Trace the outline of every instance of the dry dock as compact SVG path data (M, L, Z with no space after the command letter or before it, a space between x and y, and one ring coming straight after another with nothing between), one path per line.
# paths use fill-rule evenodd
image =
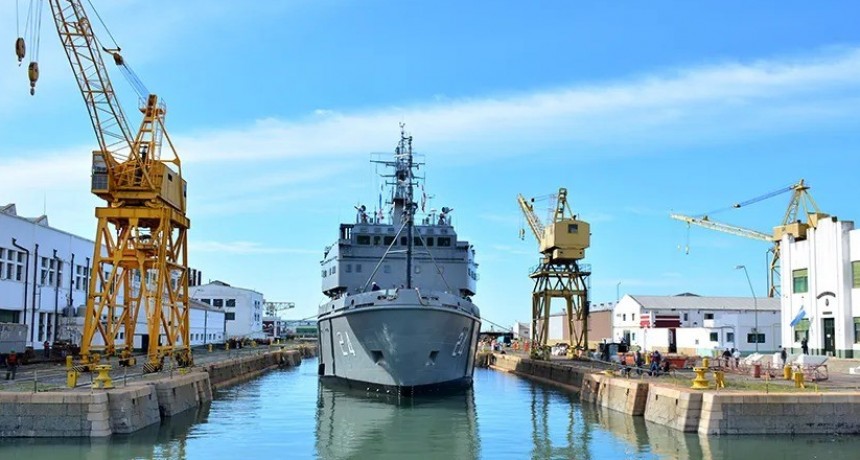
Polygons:
M573 361L553 362L534 360L522 356L495 354L479 355L479 362L485 362L492 368L563 387L580 393L581 401L647 420L683 432L699 433L703 435L775 434L860 434L860 391L844 391L770 392L747 390L694 390L660 380L618 377L605 375L600 368Z
M317 353L314 345L295 348L280 348L232 356L181 372L155 374L125 383L117 382L118 388L108 390L81 388L59 391L30 392L14 391L0 392L0 437L103 437L115 434L128 434L158 423L177 414L208 404L212 399L212 390L239 383L279 367L300 365L303 357L313 356Z

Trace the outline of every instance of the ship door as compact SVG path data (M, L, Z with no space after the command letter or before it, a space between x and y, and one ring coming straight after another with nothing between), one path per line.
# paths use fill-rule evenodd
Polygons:
M824 334L823 339L824 341L823 346L824 354L828 356L835 356L835 318L823 318L823 330Z

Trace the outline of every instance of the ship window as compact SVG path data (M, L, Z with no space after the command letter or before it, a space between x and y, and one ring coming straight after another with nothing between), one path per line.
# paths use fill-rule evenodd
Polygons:
M420 237L414 237L413 245L417 247L420 247L422 243Z
M352 271L352 265L350 264L346 264L346 273L351 273Z
M361 273L362 271L362 265L360 264L356 264L356 273Z
M327 274L326 270L322 270L322 276L324 279L327 275Z
M403 246L407 246L408 244L408 237L403 236L405 237L401 237L400 241L400 245Z
M337 266L333 266L331 269L331 273L334 274L338 271L336 270Z
M431 247L434 246L434 239L433 237L430 237L426 238L426 245L427 247Z
M381 237L377 235L373 237L373 245L379 246L381 239Z
M370 236L368 235L358 235L357 238L357 244L362 245L370 245Z
M568 224L568 233L578 233L578 224Z
M384 265L383 269L384 273L389 273L391 272L391 268L390 265Z
M437 241L438 242L438 246L443 247L447 247L451 246L451 238L449 237L439 237Z
M394 241L394 237L392 236L385 236L383 241L385 246L389 246Z

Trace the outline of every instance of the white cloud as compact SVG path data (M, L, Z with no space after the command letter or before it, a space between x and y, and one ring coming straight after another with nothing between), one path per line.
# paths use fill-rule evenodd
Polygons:
M529 93L484 96L455 100L432 100L405 107L394 106L339 113L334 109L322 109L303 118L285 120L272 118L209 132L172 132L183 160L192 203L199 213L244 212L265 210L270 204L345 192L337 176L349 173L346 157L361 157L361 165L369 152L390 149L396 141L399 121L406 120L420 150L450 162L477 162L500 156L530 156L548 150L564 151L568 158L598 158L610 147L622 154L658 154L663 149L679 143L709 145L722 139L792 131L796 126L812 127L856 116L857 95L860 91L860 49L829 50L807 58L777 59L670 70L626 80L533 91ZM41 209L44 193L50 202L58 199L66 216L92 215L92 199L81 197L88 186L90 146L54 150L7 153L0 162L0 201L18 201L24 209ZM630 212L646 215L666 215L657 209L629 208ZM611 220L613 216L598 214L591 216L594 222ZM503 219L516 226L517 215Z

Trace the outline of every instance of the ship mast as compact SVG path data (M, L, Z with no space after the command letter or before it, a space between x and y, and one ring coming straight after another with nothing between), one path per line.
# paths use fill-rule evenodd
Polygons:
M406 289L412 289L412 268L414 244L414 215L415 211L413 179L412 168L413 170L412 137L406 136L404 130L405 124L401 123L401 138L398 146L396 150L397 162L397 169L396 173L398 182L405 187L401 189L405 194L404 199L403 214L406 221L407 236L406 263Z

